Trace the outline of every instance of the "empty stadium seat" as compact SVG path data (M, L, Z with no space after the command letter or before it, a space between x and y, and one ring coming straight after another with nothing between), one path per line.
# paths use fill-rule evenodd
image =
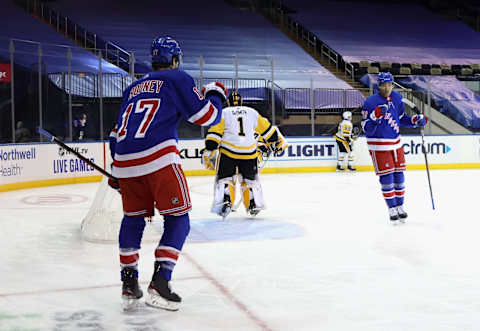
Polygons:
M480 64L472 64L471 67L473 71L473 74L479 74L480 72Z
M414 63L411 63L412 74L416 75L420 75L424 73L422 73L422 68L420 64L416 62L412 62Z
M381 61L380 64L380 69L383 71L390 71L388 70L392 67L392 63L387 61Z
M378 67L374 66L370 66L369 68L368 66L367 73L372 74L378 74L380 71Z
M459 75L461 73L461 69L462 69L461 65L452 65L451 68L452 74L457 75Z
M390 72L394 75L398 75L400 72L400 67L401 67L400 63L392 63L391 65Z
M421 67L422 74L427 75L431 73L430 71L432 67L431 66L430 64L422 64Z
M359 66L355 73L355 77L356 79L360 79L361 77L367 73L369 65L369 62L367 61L360 61L359 64Z
M411 73L411 68L402 66L401 68L400 66L399 74L404 75L410 75Z
M461 75L465 76L469 76L473 75L473 70L469 67L463 67L461 70Z
M361 67L368 68L370 66L369 61L360 61L359 64L360 67L363 68Z
M445 75L451 75L452 73L451 69L451 65L450 64L446 64L444 63L440 65L441 71L442 69L442 74Z

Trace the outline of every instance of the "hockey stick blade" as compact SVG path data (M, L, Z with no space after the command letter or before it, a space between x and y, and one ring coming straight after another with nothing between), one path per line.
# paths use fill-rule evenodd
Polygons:
M99 166L70 147L68 146L60 140L58 138L42 128L38 127L38 133L45 137L50 141L55 143L71 153L86 163L91 166L104 175L112 179L117 180L117 178L112 175Z
M50 141L53 142L54 140L54 136L47 131L40 127L38 127L38 133L45 137Z

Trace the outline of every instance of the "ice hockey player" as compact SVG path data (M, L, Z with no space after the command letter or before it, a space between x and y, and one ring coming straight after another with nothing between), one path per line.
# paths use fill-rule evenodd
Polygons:
M205 141L205 148L202 155L203 163L206 167L214 170L212 161L216 156L218 150L217 170L214 191L214 199L211 211L225 218L230 212L235 199L235 177L238 171L241 185L242 199L247 212L250 216L255 216L265 207L262 189L258 176L258 170L257 159L258 155L257 144L258 135L261 136L275 155L283 152L288 145L285 139L277 127L272 126L270 122L253 108L242 105L242 98L240 94L234 91L229 96L227 102L228 107L224 108L220 122L209 129Z
M404 178L404 172L406 168L405 158L400 136L400 127L422 127L427 124L428 118L420 114L411 117L406 114L404 110L405 107L400 94L393 90L393 76L388 72L381 72L378 76L378 92L372 95L365 100L362 110L362 126L366 135L367 143L376 173L379 177L382 193L387 204L391 223L396 224L400 222L404 223L407 216L403 206L405 189Z
M178 310L181 302L180 296L170 290L169 282L174 268L190 229L189 216L191 205L187 183L181 165L177 143L177 126L181 117L192 123L203 126L209 126L218 123L222 116L222 105L229 93L221 83L210 83L205 86L202 95L197 89L191 76L178 68L182 53L179 43L170 37L155 38L151 46L152 71L126 88L123 94L123 101L116 125L110 136L110 145L113 161L112 173L119 181L110 180L109 184L121 191L124 215L121 225L119 236L122 294L125 310L134 309L143 294L138 283L138 272L137 268L142 235L145 227L145 217L153 216L155 207L164 220L164 232L155 251L154 272L148 290L146 303L151 306L168 310Z
M356 169L353 165L354 158L353 153L353 146L354 138L353 133L352 114L349 110L342 113L343 119L338 126L338 130L334 137L335 137L337 144L338 148L337 171L344 171L344 161L346 157L348 158L347 165L348 170L352 171L356 171Z

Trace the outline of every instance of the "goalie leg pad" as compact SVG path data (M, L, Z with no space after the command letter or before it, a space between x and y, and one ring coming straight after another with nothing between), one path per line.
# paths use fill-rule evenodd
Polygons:
M241 185L242 197L243 203L245 207L245 208L247 211L250 205L250 201L252 197L250 189L245 181L242 181Z
M228 178L223 178L216 181L214 189L214 199L212 207L211 212L218 214L222 216L227 216L225 215L221 215L223 207L227 204L230 204L230 208L235 198L235 183L233 177L226 177Z
M242 190L244 189L243 193L244 195L244 200L246 195L245 191L247 190L251 192L247 193L249 194L249 199L248 201L249 205L248 209L251 209L252 207L250 203L251 199L255 203L255 207L254 208L259 211L265 209L265 205L264 201L262 188L259 180L258 177L254 180L246 179L244 181L246 185L242 186ZM245 199L244 202L246 204Z

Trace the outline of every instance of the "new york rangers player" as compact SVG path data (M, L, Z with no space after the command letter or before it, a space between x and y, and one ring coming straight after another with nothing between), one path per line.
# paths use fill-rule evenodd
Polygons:
M151 46L151 55L153 71L131 84L123 93L123 101L116 125L110 136L110 145L113 161L112 174L118 178L118 183L110 181L112 187L119 187L122 197L124 215L120 229L119 238L122 291L125 310L132 309L143 295L138 283L138 272L137 268L141 241L145 225L145 217L153 216L155 207L164 219L164 232L155 251L154 272L148 290L146 301L148 305L169 310L178 310L182 298L170 290L169 281L190 228L188 211L192 208L187 183L181 166L177 142L177 126L182 117L192 123L204 126L210 126L220 122L222 111L222 104L228 92L221 83L211 83L205 86L203 94L198 91L191 76L178 69L182 51L177 41L169 37L161 37L154 40Z
M390 220L394 225L398 222L405 222L407 215L403 207L405 187L404 182L404 172L406 168L404 153L400 137L400 127L424 127L429 119L420 114L410 117L405 113L401 95L397 92L393 90L393 76L388 72L381 72L378 76L378 85L379 92L370 96L365 100L362 111L362 127L365 132L368 146L375 170L380 180L382 193L389 209Z

